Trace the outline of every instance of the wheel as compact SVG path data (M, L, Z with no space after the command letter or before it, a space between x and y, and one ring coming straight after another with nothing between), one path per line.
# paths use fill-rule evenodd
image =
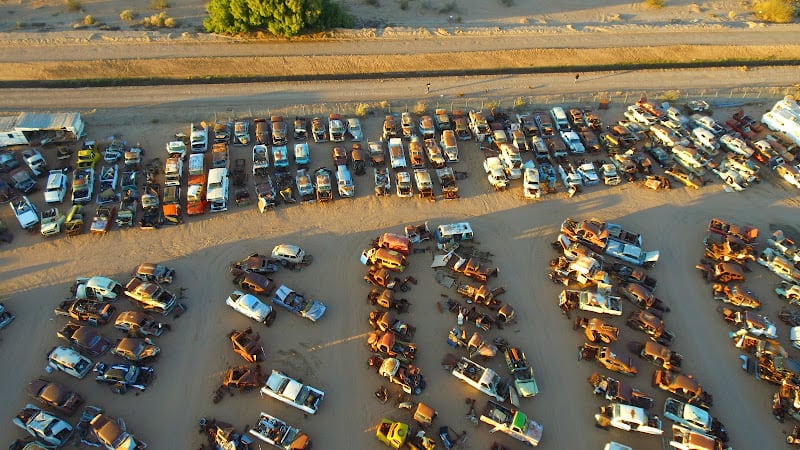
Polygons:
M786 437L786 442L789 444L794 444L795 442L795 438L792 436L790 435Z

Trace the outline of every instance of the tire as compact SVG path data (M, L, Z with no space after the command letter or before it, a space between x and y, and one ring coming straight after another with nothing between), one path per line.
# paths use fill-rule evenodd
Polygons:
M790 435L786 437L786 442L789 444L794 444L795 442L795 440L793 436Z

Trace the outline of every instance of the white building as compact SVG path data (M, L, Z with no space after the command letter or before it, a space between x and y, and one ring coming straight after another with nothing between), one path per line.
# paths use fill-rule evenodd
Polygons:
M31 144L40 145L50 142L61 142L79 139L84 133L84 123L81 118L80 113L76 112L50 113L29 113L23 112L16 116L0 116L0 147Z

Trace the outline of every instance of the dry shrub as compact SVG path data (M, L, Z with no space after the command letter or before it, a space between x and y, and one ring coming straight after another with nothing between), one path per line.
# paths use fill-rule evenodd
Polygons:
M729 11L728 16L728 17L731 21L735 21L737 18L737 13L734 11Z
M681 94L679 90L669 90L671 91L666 91L661 95L661 99L664 101L668 102L673 103L677 102L680 98Z
M391 106L390 102L386 100L382 100L379 104L380 107L384 109L389 109Z
M518 111L526 107L527 105L527 101L522 97L517 97L514 101L513 108Z
M645 0L645 4L649 7L654 9L658 9L662 8L665 4L665 0Z
M444 5L440 8L438 9L438 13L443 14L449 14L457 11L458 9L457 5L455 1L450 1L450 2Z
M153 15L146 17L142 20L141 25L148 28L174 28L176 25L176 20L168 15L163 11L158 14Z
M91 15L87 15L83 18L82 22L84 25L89 26L95 25L97 22L95 18Z
M427 105L425 101L420 100L414 105L413 112L416 114L421 115L425 113L427 109Z
M135 13L131 10L125 10L121 12L119 16L121 20L126 21L130 21L134 20L135 16Z
M696 14L700 14L702 11L702 10L699 4L694 3L690 5L689 6L689 12Z
M359 117L366 117L369 113L371 109L370 105L365 103L360 103L356 106L355 110L355 114Z
M172 5L170 5L168 0L151 0L150 4L152 9L159 10L163 10L168 8Z
M403 10L408 10L409 6L409 0L400 0L399 5L400 9Z
M767 22L782 23L787 23L792 22L797 13L797 9L790 0L758 0L753 3L753 14L759 19Z
M65 4L67 11L72 12L76 12L82 10L82 5L80 1L78 0L65 0Z

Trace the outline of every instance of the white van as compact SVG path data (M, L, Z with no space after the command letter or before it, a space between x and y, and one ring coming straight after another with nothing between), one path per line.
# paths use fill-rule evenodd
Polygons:
M207 199L211 212L219 212L227 210L227 203L229 187L229 180L227 168L215 168L209 170L208 176Z
M189 158L189 175L204 175L205 168L204 165L204 154L192 154Z
M558 131L566 131L570 130L569 122L566 114L562 107L555 107L550 110L551 116L554 122L555 126Z

